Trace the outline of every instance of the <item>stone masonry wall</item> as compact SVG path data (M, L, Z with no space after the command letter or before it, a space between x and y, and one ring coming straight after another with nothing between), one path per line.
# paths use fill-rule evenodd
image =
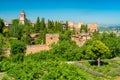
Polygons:
M50 49L49 45L53 43L57 43L59 40L59 35L57 34L46 34L46 44L42 44L34 45L29 45L27 46L26 55L33 53L40 52L40 51L49 50ZM8 57L10 54L10 49L7 49L5 52Z
M57 43L59 40L59 35L57 34L46 34L46 45L49 45L53 43Z
M45 50L49 50L50 49L48 45L44 45L38 44L40 45L31 45L27 46L26 55L33 53L39 52Z

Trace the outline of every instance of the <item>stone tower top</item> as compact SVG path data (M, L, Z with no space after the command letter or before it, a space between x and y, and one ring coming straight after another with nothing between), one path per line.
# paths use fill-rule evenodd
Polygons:
M25 12L23 9L20 14L20 17L24 17L25 18L26 17Z
M20 14L20 16L19 20L20 24L24 24L26 19L26 16L24 10L22 10Z

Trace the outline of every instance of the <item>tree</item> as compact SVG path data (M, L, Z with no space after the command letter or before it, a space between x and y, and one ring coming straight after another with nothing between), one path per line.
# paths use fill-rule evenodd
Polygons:
M88 32L87 25L81 25L80 32Z
M120 43L119 45L120 41L120 37L118 36L115 35L117 34L111 33L107 34L109 33L104 33L103 32L101 41L105 43L105 45L109 47L111 54L111 58L114 57L119 56L120 50Z
M50 53L51 57L54 57L59 59L62 60L72 61L79 60L81 59L83 55L81 53L79 47L75 44L76 43L70 40L61 40L63 41L59 41L57 44L53 44L51 45L52 49L51 48Z
M100 58L108 53L109 53L109 49L105 44L98 40L94 40L96 41L92 41L94 42L90 45L88 47L86 51L86 53L89 55L86 55L95 59L97 59L98 65L99 68L100 64Z
M9 29L8 28L4 28L3 31L4 36L8 37Z
M54 22L50 20L48 20L48 28L47 32L52 33L54 33L54 30L53 32L54 28Z
M70 30L68 30L63 33L65 34L61 33L60 34L59 40L61 41L66 40L71 40L72 31Z
M45 40L46 32L45 31L41 31L40 33L40 37L38 38L40 38L40 42L41 44L45 44Z
M56 20L54 23L54 30L53 28L54 32L56 32L58 31L58 22Z
M22 37L23 41L27 44L30 44L31 43L30 38L30 32L31 24L29 20L26 20L24 27L24 36Z
M65 25L67 31L69 29L68 22L68 21L66 21L66 27Z
M61 23L59 21L58 24L58 30L59 32L63 32L63 27Z
M0 61L2 60L6 57L6 53L5 52L7 48L8 50L9 44L9 39L8 38L3 36L4 35L0 33Z
M4 24L3 20L0 18L0 33L2 33L3 32Z
M50 20L48 20L48 29L53 29L54 26L54 22Z
M3 37L0 33L0 62L3 56Z
M40 30L40 18L38 16L37 19L35 26L35 32L37 32L37 34Z
M19 20L18 19L14 19L12 22L12 27L10 28L10 32L11 36L15 37L19 40L21 40L21 38L23 35L24 26L23 28L24 25L20 25L19 22Z
M120 43L119 45L120 41L120 37L118 35L117 37L115 33L105 33L105 32L101 34L99 32L95 32L92 37L92 40L99 40L103 42L110 50L111 56L110 54L109 58L117 57L115 56L120 56L119 52L120 54ZM107 55L106 54L106 56L107 56Z
M45 19L43 18L42 17L40 27L40 31L44 30L46 27L45 23Z

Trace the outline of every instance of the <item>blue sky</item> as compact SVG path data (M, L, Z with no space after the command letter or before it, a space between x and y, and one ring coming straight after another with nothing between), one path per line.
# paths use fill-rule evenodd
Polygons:
M0 0L0 17L4 19L5 21L9 21L9 23L12 19L19 18L20 13L22 9L24 9L26 13L27 18L31 20L33 22L35 22L37 17L39 16L40 18L44 17L47 21L47 19L58 20L64 20L62 21L68 20L76 22L81 21L83 21L85 23L90 23L92 22L100 24L120 24L120 0Z

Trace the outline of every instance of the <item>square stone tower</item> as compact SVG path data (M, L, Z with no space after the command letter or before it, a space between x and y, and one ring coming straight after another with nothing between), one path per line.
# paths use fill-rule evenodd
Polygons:
M59 40L59 35L57 34L46 34L46 44L49 45L53 43L57 43Z
M72 21L68 21L68 26L70 30L73 30L74 26L74 22Z
M20 14L19 22L20 24L24 24L26 19L26 16L24 10L22 10Z
M87 26L90 33L92 33L96 31L98 31L98 25L94 23L89 23Z
M78 28L82 28L81 27L83 24L83 22L79 21L78 24Z

